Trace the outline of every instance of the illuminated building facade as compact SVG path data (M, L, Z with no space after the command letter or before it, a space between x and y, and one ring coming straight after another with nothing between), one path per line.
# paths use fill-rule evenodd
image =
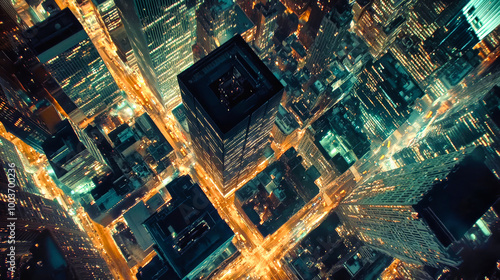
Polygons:
M401 27L405 20L404 13L413 5L415 1L369 0L363 0L359 1L355 1L353 7L353 12L354 30L359 37L363 38L369 47L372 56L377 57L381 56L396 37Z
M318 170L321 175L317 182L320 187L324 187L333 181L336 177L340 175L338 172L324 156L315 143L314 132L312 128L308 128L305 132L303 137L298 145L298 151L304 159L305 163L310 166L314 166Z
M55 12L59 10L59 8L54 0L37 1L23 0L13 0L10 1L18 14L20 19L27 25L25 26L31 27L36 24L41 22L47 18L48 18L51 12Z
M15 220L16 226L16 241L15 245L16 259L16 265L20 265L20 256L31 256L26 265L16 268L16 272L20 270L26 279L49 279L58 274L73 279L111 279L111 274L106 263L102 258L99 251L92 244L87 234L79 229L71 217L56 200L51 200L17 189L16 194ZM5 218L0 222L3 237L0 241L4 249L9 247L7 236L8 199L6 182L0 182L0 216ZM44 247L44 243L38 241L49 234L55 246L43 254L31 253ZM0 267L5 266L5 258L2 258ZM59 266L55 268L52 266L56 259ZM52 275L47 275L47 271L56 273ZM2 279L16 279L8 276ZM46 269L40 269L40 263Z
M21 31L29 27L21 20L20 21L16 10L10 1L0 1L0 15L2 19L2 23L0 26L0 50L4 51L12 48L12 44L13 45L19 44L19 35Z
M441 265L457 266L461 261L457 256L459 249L454 246L464 235L488 210L492 206L499 194L499 182L484 163L484 154L480 148L471 148L455 152L422 162L375 175L352 192L338 207L339 217L358 235L359 239L374 248L404 261L437 267Z
M185 106L193 148L197 161L212 178L220 192L225 195L236 189L238 185L255 171L258 165L264 149L269 142L270 134L284 89L277 79L245 42L241 36L237 35L178 76L182 99Z
M19 186L23 190L27 192L35 194L40 194L36 187L33 181L32 175L26 171L26 168L16 147L13 143L2 137L0 137L0 164L5 172L8 174L9 164L14 164L15 166L16 182Z
M205 1L196 12L197 16L197 26L196 30L197 40L195 51L197 52L195 55L196 61L205 56L230 39L235 35L239 34L249 43L254 39L256 27L237 4L229 0L223 1Z
M230 228L219 215L214 207L197 184L193 184L187 175L174 180L166 186L172 197L169 206L157 212L147 219L143 224L155 242L155 250L162 260L171 266L180 279L204 279L225 260L237 251L232 242L234 235Z
M370 143L365 135L356 129L351 122L343 117L347 112L344 107L339 106L335 106L327 112L315 122L310 125L315 132L315 143L323 155L338 172L340 174L344 173L351 166L366 153L370 150Z
M468 21L474 30L479 40L482 40L496 28L500 25L500 17L498 16L500 13L500 4L498 1L478 0L469 0L468 2L462 10Z
M402 166L413 163L419 162L462 149L471 146L484 146L487 153L485 162L489 168L498 173L500 170L500 163L498 159L500 152L500 121L498 117L500 114L500 87L494 87L481 99L473 104L464 104L451 109L446 113L445 117L436 120L426 135L411 145L400 150L393 155L394 162L398 166Z
M357 125L364 128L365 131L371 139L377 139L384 140L407 119L410 113L409 105L413 103L417 98L424 94L401 65L389 54L386 55L374 62L367 64L365 68L358 77L358 80L353 89L353 97L360 101L359 106L360 116Z
M269 1L265 3L260 2L255 5L254 10L255 16L254 14L255 21L257 28L256 39L254 45L258 52L260 52L259 56L264 59L269 53L270 48L274 45L273 41L274 34L278 26L277 20L279 14L284 9L282 5L279 1Z
M117 48L117 53L123 61L127 63L128 66L138 73L139 73L135 56L126 32L125 28L123 24L117 7L114 0L93 0L93 2L96 6L110 36Z
M193 55L192 48L196 32L196 17L195 12L200 4L199 0L175 2L177 1L137 0L132 1L126 0L116 0L115 3L119 10L140 70L146 82L167 109L172 110L180 103L180 96L176 76L181 72L193 64Z
M49 162L55 174L64 185L71 189L71 193L84 194L88 192L95 187L92 181L94 177L102 176L110 170L101 153L92 141L83 131L76 127L67 120L59 124L57 132L43 144L43 148Z
M6 129L6 130L22 140L24 142L29 145L38 152L43 153L42 145L50 136L49 130L32 116L21 113L21 111L12 106L9 102L5 93L6 88L0 85L0 120Z
M496 28L489 34L479 43L478 48L480 52L481 57L485 58L486 57L490 54L499 46L500 46L500 25Z
M340 42L346 35L352 17L350 9L343 10L333 9L332 11L323 17L320 28L312 46L311 47L310 54L307 60L306 66L312 74L319 74L328 65L329 65L336 51L339 47Z
M95 116L123 98L119 89L99 54L80 24L68 8L47 19L41 24L29 29L26 33L26 37L30 38L30 42L40 61L49 71L67 95L83 113L87 117ZM82 121L75 118L75 122Z
M275 125L271 131L274 144L278 146L281 151L285 151L292 147L297 145L299 139L298 135L299 131L299 125L294 118L292 114L287 111L284 107L280 105L276 117Z
M114 31L123 25L119 14L118 9L115 4L114 0L93 0L93 4L94 3L98 9L104 23L107 29L110 33Z
M408 12L406 16L406 22L402 24L401 31L390 47L390 51L394 56L408 71L419 85L424 89L433 83L434 79L433 74L450 59L441 53L445 48L430 48L433 35L441 41L448 36L440 36L435 32L440 29L446 30L445 25L455 16L459 13L465 2L466 1L418 1ZM441 85L435 85L437 89ZM435 43L440 45L440 42Z
M368 45L373 56L377 58L383 55L388 49L399 60L422 88L427 89L433 99L443 95L456 84L453 80L461 80L478 62L477 54L472 52L472 48L495 29L500 24L500 19L496 16L500 10L500 5L494 1L471 0L447 1L442 0L434 1L425 0L419 1L394 1L381 0L377 1L356 1L353 8L355 27L356 32Z
M25 36L29 38L30 42L40 61L45 66L67 95L83 113L87 117L93 117L123 99L121 92L93 44L81 25L68 8L51 16L40 25L35 26L27 31ZM82 120L73 120L78 123Z

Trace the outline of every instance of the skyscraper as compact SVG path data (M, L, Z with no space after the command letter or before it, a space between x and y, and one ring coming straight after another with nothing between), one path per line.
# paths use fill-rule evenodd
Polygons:
M31 114L27 115L24 114L9 103L4 90L9 89L1 86L2 79L0 77L0 122L3 124L7 131L19 138L38 152L42 153L43 151L42 146L45 140L49 138L50 136L49 130Z
M500 25L500 17L498 16L500 12L500 2L496 1L480 0L469 0L462 10L468 21L472 27L480 41L483 40L487 35Z
M59 123L57 132L43 144L43 149L54 172L61 182L71 189L71 193L82 194L88 193L94 186L92 180L94 177L101 176L110 171L108 166L98 148L86 134L67 120Z
M245 42L241 36L237 35L178 76L182 99L185 106L194 152L198 162L211 177L221 193L225 195L236 189L239 184L255 171L263 151L269 140L270 134L284 89L282 85Z
M16 273L21 271L27 279L50 279L44 277L55 276L46 274L52 272L60 276L66 276L62 279L111 279L107 265L96 248L92 244L87 234L79 229L68 213L55 201L18 189L16 191L16 205L12 216L8 210L7 182L0 182L0 217L2 218L0 223L2 235L0 242L3 248L9 248L7 226L9 222L8 218L16 218L15 223L16 227L15 232ZM33 261L29 261L24 267L20 268L19 257L30 255L30 248L33 248L31 256ZM0 268L4 270L6 258L2 258ZM1 279L12 279L1 270L2 275L7 277ZM7 257L7 253L2 253L2 257Z
M196 23L195 12L200 4L199 0L180 1L154 0L116 0L115 3L119 10L141 72L145 80L161 102L170 110L176 107L180 102L180 98L176 75L189 67L193 62L192 47L194 43Z
M456 266L460 263L456 243L496 201L500 194L500 183L490 170L485 166L483 151L479 148L471 148L455 152L419 163L413 164L376 175L357 188L339 205L338 214L356 233L361 240L372 247L404 261L433 266L445 265Z
M21 20L20 21L15 8L10 1L0 1L0 15L2 19L2 25L0 25L0 51L11 51L12 46L19 45L21 40L18 35L25 29L29 27Z
M65 9L50 17L41 24L36 25L25 33L40 61L46 67L68 96L87 117L93 117L123 98L121 92L100 56L97 50L81 25L69 9ZM82 120L73 120L77 123Z
M20 18L26 25L30 27L45 20L51 13L59 10L59 8L55 1L56 0L40 0L36 1L24 0L13 0L9 2L11 2L13 6L16 10Z
M93 0L92 2L95 4L109 33L111 33L117 29L123 26L118 10L113 0Z
M434 99L445 94L475 67L478 59L472 48L496 28L500 23L500 19L497 15L500 10L500 3L496 1L472 0L458 0L454 1L438 0L400 1L375 0L371 1L355 1L353 8L354 31L368 44L371 54L377 58L383 55L389 49L425 91Z
M406 17L406 22L402 24L400 33L389 48L394 56L407 70L421 87L423 89L430 85L435 85L435 78L431 75L450 59L450 55L441 54L448 49L454 51L458 49L454 46L449 46L436 48L431 46L440 44L446 38L463 39L460 35L448 36L449 33L456 34L456 28L446 26L449 21L458 14L466 1L417 1ZM435 44L430 42L435 40ZM433 36L434 33L439 36Z
M198 52L195 57L196 60L206 55L230 39L237 34L242 35L249 44L254 38L256 28L252 22L245 14L239 6L232 1L226 0L222 1L218 0L206 0L196 12L197 17L196 36L197 34L196 51Z
M360 101L359 108L361 116L357 119L359 128L364 126L365 131L367 131L370 138L384 140L407 119L410 112L410 105L419 97L424 94L412 79L411 79L406 71L390 54L386 54L381 58L376 61L369 63L358 77L357 83L353 89L353 96Z
M365 135L354 127L351 122L343 117L346 113L346 109L341 106L335 106L327 112L315 122L311 124L311 128L315 133L315 143L322 154L338 172L339 174L343 173L367 152L369 151L370 144Z
M256 40L254 45L259 52L260 52L259 57L264 58L269 55L269 51L273 44L272 40L275 32L278 27L278 21L277 23L278 16L284 9L283 5L278 1L270 1L265 4L261 2L255 4L254 13L254 17L257 28Z
M311 48L310 54L307 60L306 66L311 73L318 74L330 63L341 41L347 32L352 17L350 9L341 6L336 8L335 8L323 18L321 25L316 38Z
M376 57L383 55L386 49L396 37L405 20L404 15L416 1L411 1L371 0L363 0L359 1L355 1L353 5L353 16L354 30L359 37L363 38L369 47L371 54Z
M156 245L155 249L162 260L170 265L181 279L204 279L226 259L237 251L232 242L234 235L230 228L219 215L214 207L197 184L193 184L187 175L174 180L166 186L172 197L168 207L163 208L147 219L143 224L152 237Z
M487 94L480 98L477 92L473 92L473 96L477 98L475 102L465 103L455 106L447 111L445 115L440 118L436 118L433 124L427 130L425 137L423 137L397 152L393 154L393 158L397 166L403 166L407 164L419 162L441 155L460 150L466 147L473 146L483 146L487 152L485 163L488 167L498 173L500 169L500 160L497 158L500 153L500 121L498 117L500 112L500 87L494 86Z
M123 24L117 7L114 0L93 0L92 2L95 4L110 36L117 48L117 53L123 61L127 63L127 65L135 71L139 72L133 50L127 35L125 28Z
M16 166L15 171L16 177L16 181L20 188L25 191L30 193L39 194L39 192L35 185L33 181L32 175L28 173L16 147L13 143L2 137L0 137L0 164L2 169L7 173L7 169L9 169L9 164L13 164Z

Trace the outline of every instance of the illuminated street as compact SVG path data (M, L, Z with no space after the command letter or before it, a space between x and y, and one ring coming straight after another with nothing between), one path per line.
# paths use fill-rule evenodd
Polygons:
M390 159L390 149L385 149L366 156L355 164L350 170L322 189L320 194L305 206L274 234L264 239L253 225L237 211L234 205L234 194L224 198L212 184L202 169L195 164L191 174L196 178L211 201L236 234L235 243L242 254L213 277L216 279L295 279L290 271L281 262L282 258L327 216L337 206L340 199L339 194L344 191L349 192L358 183L376 172L375 166L385 166L380 159L384 156ZM176 151L177 155L181 156L180 149L184 147L190 147L189 143L182 142L181 132L177 130L172 115L165 115L163 109L139 76L122 63L115 52L116 48L106 33L101 30L100 20L94 18L99 16L90 2L79 8L75 1L68 4L75 14L85 15L85 26L111 72L118 83L131 99L136 102L152 115L155 121ZM136 272L124 270L123 259L112 239L105 229L98 228L97 234L105 241L104 245L107 252L111 251L112 267L124 279L131 279ZM394 147L401 147L411 140L411 134L396 132L384 142ZM180 156L178 168L182 170L188 170L193 166L192 155L189 155L190 160L184 160ZM409 127L423 123L430 124L425 118L426 112L421 112L422 120L418 119L412 123L401 127L398 131L403 131ZM497 82L491 82L487 85L483 84L481 89L485 90ZM150 191L144 201L156 193Z
M29 1L12 1L9 5L27 25L21 28L34 47L32 60L45 67L44 78L22 78L23 56L19 46L13 47L16 58L3 55L0 77L0 121L0 155L27 166L15 175L24 178L19 185L20 217L39 215L25 231L38 239L26 240L16 259L26 275L35 275L45 263L38 252L53 242L66 267L59 270L85 267L85 277L150 280L155 275L185 279L320 279L372 276L384 279L419 279L425 265L435 270L429 279L441 279L442 275L473 275L474 257L497 239L499 218L496 186L500 172L499 86L500 28L494 15L481 28L469 27L472 0L456 5L447 2L347 1L340 3L296 1L199 1L160 5L154 17L134 1L131 10L124 1L63 0L53 2L83 25L66 30L58 23L42 24L48 14L49 6L31 7ZM491 275L500 274L491 265L497 256L491 252L481 268ZM180 89L176 96L170 95L171 72L182 69L175 77ZM447 184L457 189L449 210L441 201L450 190ZM58 40L60 49L79 39L73 51L59 52L51 44ZM121 95L102 105L108 87ZM47 41L35 28L47 28L56 37ZM109 110L97 113L82 108L95 103ZM33 98L27 84L44 81ZM467 193L463 186L476 179L478 191ZM211 203L205 208L198 205L196 190ZM476 178L462 178L458 170L482 174ZM112 24L119 24L124 37L117 40ZM484 17L500 5L481 6ZM95 95L69 92L81 86ZM15 24L5 35L19 38ZM65 59L69 68L59 69L58 59ZM314 242L336 244L331 248L322 248ZM180 28L191 27L190 34L180 34ZM42 197L40 209L36 205L35 195ZM163 38L171 32L179 33L176 38ZM339 218L337 224L328 226L333 216ZM44 88L52 81L59 89ZM88 70L76 69L81 61ZM10 196L0 197L7 206ZM39 194L29 192L35 185Z

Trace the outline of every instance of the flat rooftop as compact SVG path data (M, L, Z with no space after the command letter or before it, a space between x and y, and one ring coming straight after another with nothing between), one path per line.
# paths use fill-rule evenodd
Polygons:
M37 55L40 55L45 52L49 51L57 45L63 43L57 50L52 51L50 55L54 56L73 46L74 41L78 42L88 37L79 21L68 8L67 8L54 14L42 22L27 30L24 34L26 38L28 38L31 45ZM65 42L70 38L74 38L69 42Z
M237 35L183 72L178 75L178 79L200 104L223 133L227 132L274 96L283 92L283 86L279 81L258 57L239 34Z
M182 278L186 276L200 265L222 246L230 242L235 235L230 228L219 215L214 207L197 184L193 184L187 175L174 180L166 186L172 197L169 206L160 210L144 221L144 225L155 241L158 248L178 275Z

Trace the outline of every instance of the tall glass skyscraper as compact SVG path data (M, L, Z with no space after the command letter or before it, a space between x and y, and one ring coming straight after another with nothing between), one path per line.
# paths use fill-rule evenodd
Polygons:
M484 0L470 0L463 9L463 12L479 39L480 41L485 37L497 27L500 23L500 1Z
M67 211L55 200L51 200L19 189L16 193L15 219L16 231L15 249L16 259L21 258L25 260L23 264L16 260L16 276L20 271L24 279L111 279L111 273L99 250L94 247L88 235L77 226ZM7 229L8 219L11 215L8 210L9 198L7 194L8 184L1 178L6 174L0 174L0 215L3 219L0 223L1 229ZM6 251L2 255L0 270L7 272L6 266L8 257ZM12 245L9 238L2 238L0 242L2 248L8 248ZM2 275L2 279L15 279L13 274L7 273Z
M192 47L195 42L196 20L195 13L201 1L197 0L178 1L164 0L136 0L132 1L126 0L116 0L115 3L119 10L141 72L144 78L159 100L170 110L180 104L180 98L176 76L191 65L193 61Z
M197 60L206 55L230 39L235 35L238 34L242 35L246 42L251 42L254 38L256 28L250 19L245 14L241 8L231 0L219 1L221 0L213 1L207 0L201 5L199 10L197 10L197 27L196 31L197 35L197 42L196 44L200 53L195 59Z
M413 164L376 175L357 188L339 205L337 213L350 229L354 230L359 238L368 245L389 255L408 262L438 267L442 265L457 266L462 261L457 257L461 246L456 246L466 233L488 210L495 202L500 192L500 183L484 163L484 154L482 148L468 148L419 163Z
M347 9L343 10L339 9L333 9L331 12L324 16L316 38L311 48L310 55L308 56L306 66L311 73L318 74L333 60L333 57L337 50L349 27L349 24L352 18L351 11Z
M17 183L22 190L35 194L40 194L33 180L32 176L26 169L26 167L15 144L4 138L0 136L0 164L2 169L8 174L9 164L15 164L16 168L15 169L16 179Z
M237 35L202 59L178 76L183 103L185 107L194 151L197 161L212 178L221 193L227 195L233 191L256 170L264 149L269 141L270 134L284 89L283 86L252 50L242 37Z
M123 99L121 92L95 47L79 22L68 8L50 17L41 24L35 26L26 32L25 36L29 38L31 44L39 59L49 71L68 96L87 117L91 117L103 111L110 106ZM73 120L77 123L81 120Z
M95 177L102 177L111 170L105 161L104 157L95 144L84 132L67 120L59 123L57 132L43 144L43 149L51 166L59 180L70 189L72 194L84 194L90 192L95 186L92 180Z
M9 88L2 86L3 79L0 78L0 122L3 124L7 131L13 134L38 152L43 152L42 146L45 140L50 137L50 133L46 126L45 126L32 115L34 114L23 114L22 111L11 105L5 93Z
M356 120L359 127L363 126L370 138L384 140L406 120L410 113L410 106L415 100L424 94L410 77L406 71L389 53L378 60L368 64L358 77L358 81L353 89L353 96L359 100L359 107L360 117Z

